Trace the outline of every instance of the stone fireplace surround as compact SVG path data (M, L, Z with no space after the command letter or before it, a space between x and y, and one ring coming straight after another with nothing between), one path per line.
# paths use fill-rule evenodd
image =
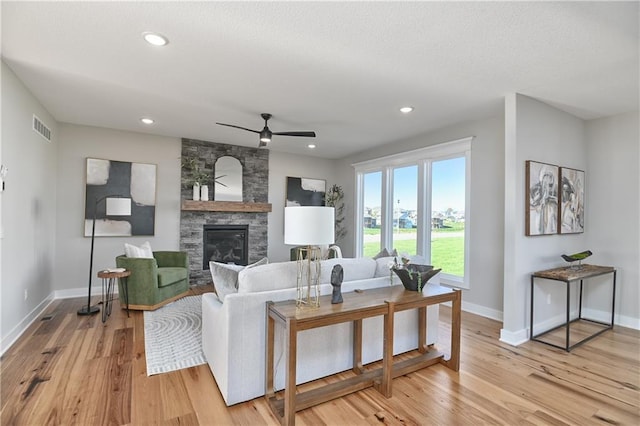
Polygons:
M192 187L189 183L188 172L183 169L181 173L181 195L182 203L180 225L180 250L187 251L189 257L190 285L205 285L211 283L210 270L203 270L203 225L248 225L248 262L253 263L267 256L267 246L268 212L263 209L251 209L252 204L263 207L268 201L269 150L182 138L182 158L196 158L200 167L214 175L214 164L218 157L231 156L239 160L243 169L243 203L238 203L238 209L228 208L229 202L221 212L215 207L210 207L216 203L192 202ZM213 178L210 184L210 200L214 189Z

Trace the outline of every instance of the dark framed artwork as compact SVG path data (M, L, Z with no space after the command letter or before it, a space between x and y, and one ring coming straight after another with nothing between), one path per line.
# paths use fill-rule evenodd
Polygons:
M321 179L314 179L295 177L287 177L286 188L286 201L285 206L325 206L326 181Z
M147 236L154 235L155 221L156 187L156 164L150 164L126 162L102 159L86 158L86 178L84 228L84 237L91 237L93 216L95 211L96 217L95 236ZM96 204L96 200L113 195L131 198L131 215L127 216L106 218L106 201L101 201Z
M584 222L585 202L584 198L585 192L585 171L562 167L560 169L559 213L558 220L558 229L560 234L580 233L584 232Z
M526 190L525 203L525 235L530 236L557 234L558 230L558 185L559 167L554 165L528 160L525 169L525 186Z

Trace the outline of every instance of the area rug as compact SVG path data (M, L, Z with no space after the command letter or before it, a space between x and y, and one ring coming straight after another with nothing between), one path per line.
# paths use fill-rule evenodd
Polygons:
M144 311L144 324L147 376L174 371L203 364L206 362L202 349L201 340L201 295L185 297L162 307L154 311Z

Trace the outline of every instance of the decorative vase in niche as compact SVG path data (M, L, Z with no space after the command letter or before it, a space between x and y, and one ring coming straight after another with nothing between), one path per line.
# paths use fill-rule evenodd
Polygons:
M200 190L200 200L203 201L209 201L208 185L201 185Z
M430 279L442 270L440 269L436 269L431 265L409 264L392 268L392 270L400 279L406 290L415 291L421 291Z
M195 201L199 201L200 199L200 185L198 184L194 184L193 187L193 198L191 198Z

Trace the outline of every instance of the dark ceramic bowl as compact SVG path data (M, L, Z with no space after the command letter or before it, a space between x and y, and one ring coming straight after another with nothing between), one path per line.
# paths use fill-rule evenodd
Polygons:
M392 269L399 278L406 289L412 291L418 291L418 285L420 282L420 292L431 278L441 271L441 269L436 269L431 265L408 264L397 268Z

